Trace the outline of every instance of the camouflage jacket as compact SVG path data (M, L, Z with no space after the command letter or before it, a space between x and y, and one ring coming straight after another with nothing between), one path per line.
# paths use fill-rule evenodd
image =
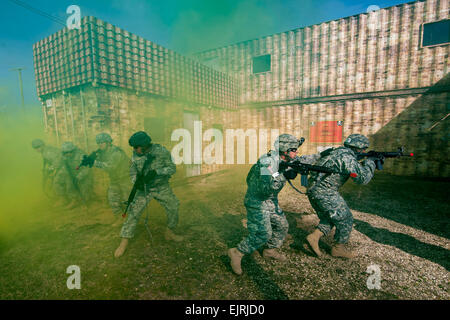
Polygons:
M246 180L248 188L245 197L244 204L249 207L258 208L269 210L281 211L278 205L278 194L286 183L286 179L282 174L278 173L278 167L281 160L278 154L271 150L269 153L260 157L256 164L253 165L248 174Z
M77 168L80 164L85 154L84 151L83 151L78 148L76 148L73 152L73 156L69 158L67 158L63 157L63 167L67 172L68 170L69 177L78 180L78 181L83 180L91 175L90 169L89 168L85 166L81 167L77 170Z
M105 170L108 174L111 182L116 182L129 179L129 172L131 163L129 158L121 148L113 145L104 150L97 151L97 157L94 166L101 169Z
M151 170L155 170L157 175L147 186L151 187L167 183L170 178L176 171L176 167L172 160L170 152L166 148L161 145L157 144L152 144L148 152L144 155L140 156L133 152L132 163L130 169L130 175L133 184L136 180L137 174L142 172L145 163L148 157L151 159L150 164L146 166L144 174L146 174Z
M52 146L45 145L43 148L42 154L43 160L43 171L45 175L51 175L61 168L62 164L62 158L61 151L57 148Z
M318 159L314 162L314 165L323 166L336 169L341 173L337 174L330 174L314 172L311 172L308 182L308 194L321 193L338 192L339 188L349 179L351 173L355 173L357 177L352 177L353 181L359 184L366 184L373 178L375 167L374 160L366 159L362 163L358 162L356 154L351 148L343 147L331 148L324 151L317 156Z

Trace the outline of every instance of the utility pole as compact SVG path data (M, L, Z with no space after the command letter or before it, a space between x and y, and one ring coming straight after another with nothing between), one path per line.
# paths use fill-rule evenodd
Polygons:
M22 111L25 112L24 98L23 89L22 72L25 68L13 68L15 69L11 69L11 71L18 71L19 79L20 89L21 99Z

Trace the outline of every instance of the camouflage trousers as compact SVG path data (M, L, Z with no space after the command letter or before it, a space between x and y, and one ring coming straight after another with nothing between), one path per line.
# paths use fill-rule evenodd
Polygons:
M246 205L247 215L247 228L250 234L238 244L237 248L241 253L250 254L267 243L267 248L277 248L281 247L287 235L289 224L284 214L280 209L279 213L258 208L248 207Z
M54 177L54 189L56 194L65 198L70 201L89 201L93 196L93 176L91 175L86 176L80 179L76 176L74 182L67 173L68 172L61 171ZM73 184L76 183L76 186Z
M141 216L150 201L154 198L162 205L166 212L167 216L167 227L170 229L174 229L178 223L178 216L179 200L178 200L168 184L164 184L159 186L150 188L145 191L141 190L138 190L135 197L128 210L127 214L127 218L122 228L120 236L123 238L133 238L134 236L135 230Z
M334 239L338 243L343 244L348 243L353 224L353 216L347 204L340 194L336 192L324 194L322 193L314 193L308 194L309 201L316 212L320 220L319 224L317 228L325 235L329 234L334 225L336 228Z
M131 186L129 180L124 181L111 182L109 186L107 196L109 204L114 214L118 214L123 213L125 207L124 202L126 202L129 194L131 190Z

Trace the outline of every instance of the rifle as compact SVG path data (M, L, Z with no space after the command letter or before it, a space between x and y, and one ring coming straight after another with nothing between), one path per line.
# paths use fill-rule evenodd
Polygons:
M308 186L307 181L307 177L310 171L322 173L335 174L340 173L338 170L323 166L312 165L307 163L303 163L299 159L289 162L280 162L280 171L284 171L288 168L292 168L296 173L301 175L301 185L306 187ZM358 175L355 173L351 173L350 176L355 177Z
M76 168L76 170L80 170L78 169L84 166L89 166L89 168L92 168L97 157L97 153L101 150L99 149L90 154L89 156L85 155L83 155L83 158L81 162Z
M137 173L135 182L132 189L130 193L127 201L125 202L126 206L124 213L123 212L122 216L124 219L126 215L129 207L133 201L135 197L136 193L138 189L144 187L145 189L145 183L150 181L151 180L156 176L156 172L152 171L150 171L147 176L144 173L148 165L150 165L154 158L154 156L147 156L147 158L145 162L141 171Z
M329 167L313 165L306 163L301 162L298 158L296 160L289 162L280 162L280 170L283 171L288 168L292 168L295 172L301 175L301 186L308 187L308 175L311 171L315 172L331 174L339 174L340 172L339 170L330 168ZM292 183L288 178L288 182L294 190L301 194L305 194L298 190ZM351 172L350 177L354 178L358 176L357 173Z
M383 168L384 159L387 158L396 158L404 156L409 157L413 157L414 155L413 153L409 153L405 154L404 151L404 147L399 147L397 151L395 152L386 152L370 151L366 153L359 153L357 154L358 160L360 160L364 158L370 158L374 159L377 171L378 170L382 170Z

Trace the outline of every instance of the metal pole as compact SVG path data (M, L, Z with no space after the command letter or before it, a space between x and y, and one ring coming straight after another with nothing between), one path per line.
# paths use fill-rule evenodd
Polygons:
M57 145L59 145L59 135L58 124L56 110L56 106L54 101L53 94L51 100L52 101L52 105L54 112L55 129L56 137L57 141Z
M68 138L69 134L68 126L67 121L67 113L65 101L65 93L63 90L62 95L63 103L64 119L66 135L66 138Z
M19 72L19 76L20 90L21 96L22 110L25 111L24 99L23 88L22 73L21 74L22 69L19 69L18 72Z
M115 92L116 108L117 114L118 126L119 142L119 146L122 146L122 133L121 122L120 107L119 98L117 92Z
M86 118L84 105L83 94L82 88L80 86L81 109L82 107L83 123L84 131L85 143L86 151L84 152L88 152L89 148L88 141L86 123Z
M46 104L44 102L40 102L42 103L42 107L44 118L44 125L45 131L47 134L48 130L48 124L47 115Z
M71 119L72 133L72 139L75 144L75 137L74 120L73 109L72 105L72 101L70 92L68 92L69 100L69 107L71 115Z
M24 112L25 110L24 101L23 84L22 75L21 71L25 69L23 68L14 68L16 69L11 69L11 71L18 71L19 79L20 92L21 96L21 101L22 111Z

